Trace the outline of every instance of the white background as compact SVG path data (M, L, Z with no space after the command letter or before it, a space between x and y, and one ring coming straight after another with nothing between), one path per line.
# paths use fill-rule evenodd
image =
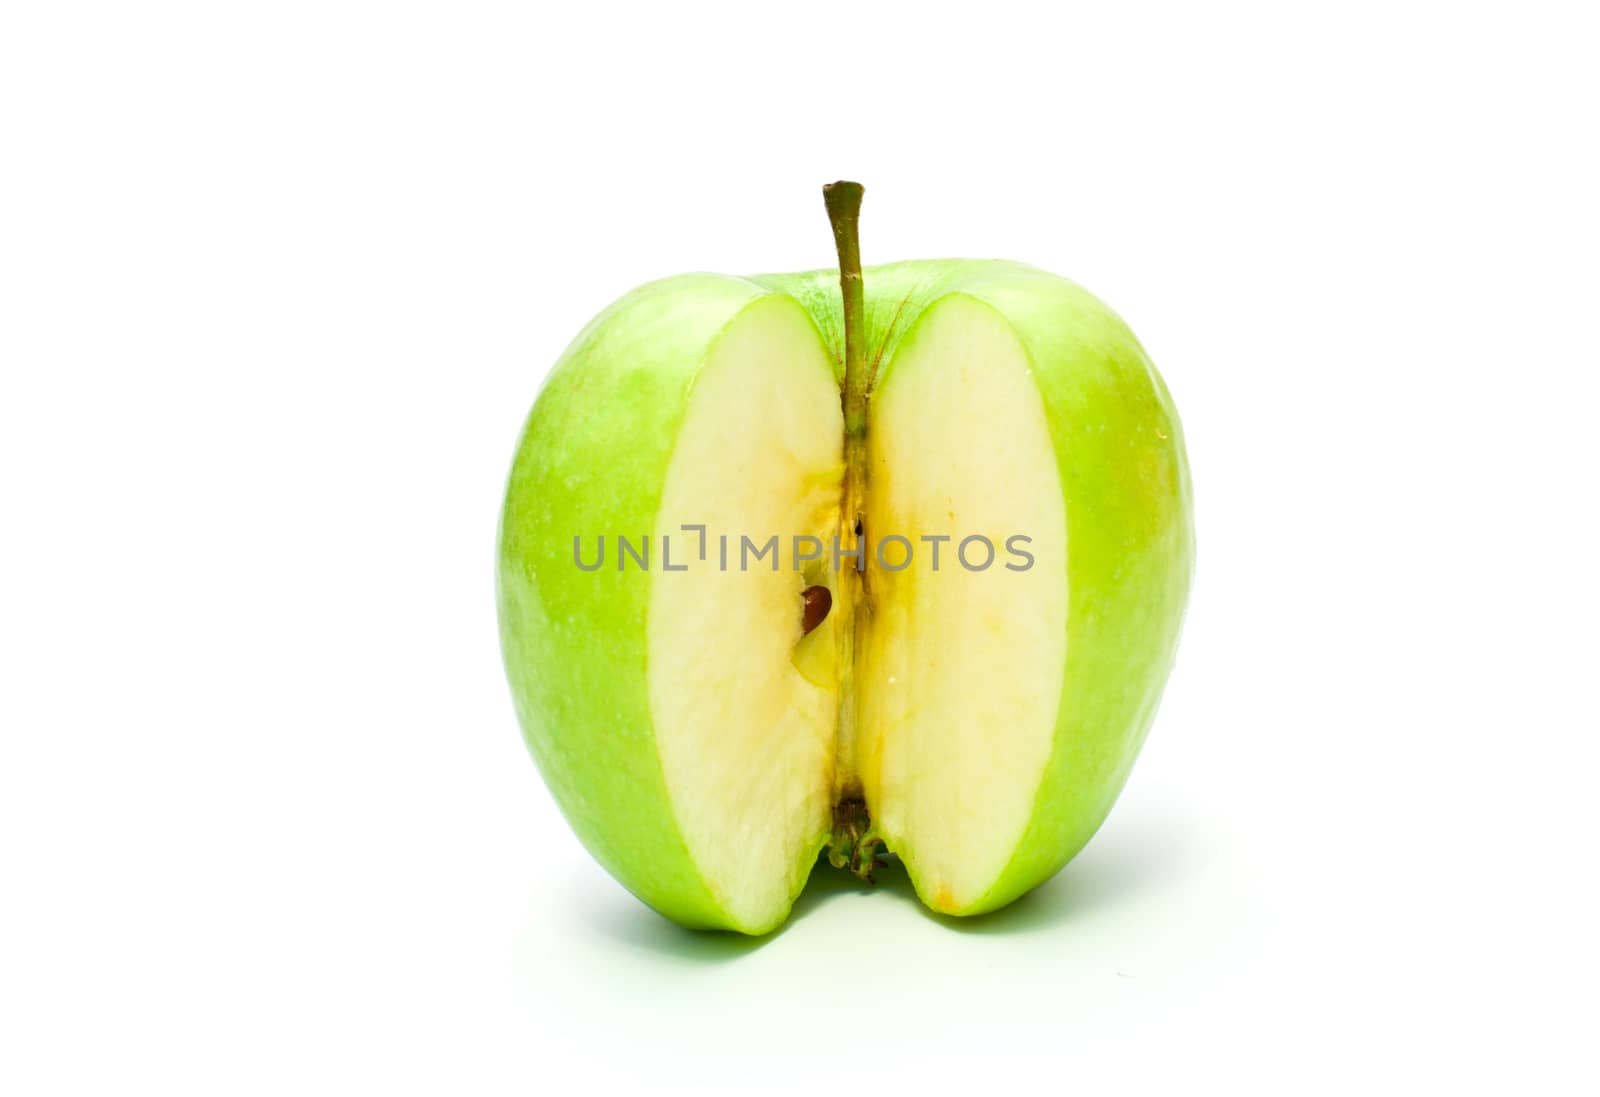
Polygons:
M954 7L353 3L5 5L0 36L0 1091L32 1093L559 1093L616 1080L700 1093L914 1091L1595 1092L1597 999L1597 521L1600 234L1594 15L1579 4L1011 5L988 1ZM769 271L832 263L818 184L843 175L866 182L865 259L955 255L1015 257L1073 276L1125 315L1164 372L1186 422L1197 493L1199 573L1177 673L1128 791L1095 842L1062 876L1007 913L955 930L922 913L902 887L813 886L787 930L760 944L686 934L649 913L593 865L559 817L520 741L498 660L491 575L497 506L518 429L549 365L592 314L640 281L684 270Z

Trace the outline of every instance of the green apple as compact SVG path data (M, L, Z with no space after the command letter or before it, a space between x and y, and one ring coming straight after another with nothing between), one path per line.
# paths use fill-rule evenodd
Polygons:
M580 333L550 374L527 422L512 468L500 528L498 595L504 660L526 740L565 816L599 862L647 905L685 925L763 934L781 925L820 856L864 876L886 850L900 857L921 900L944 914L975 915L1007 904L1059 871L1104 821L1145 737L1174 658L1193 567L1192 493L1179 419L1165 386L1130 330L1105 306L1070 281L1012 261L917 261L860 269L856 233L859 185L825 187L842 265L835 271L751 277L690 274L645 285L606 309Z

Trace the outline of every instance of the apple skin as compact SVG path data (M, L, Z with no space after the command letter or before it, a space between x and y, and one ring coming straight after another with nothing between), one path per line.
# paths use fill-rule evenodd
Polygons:
M737 927L703 882L674 819L653 734L646 679L648 583L641 572L579 571L571 558L574 533L651 532L691 385L713 338L743 307L770 293L749 281L716 275L685 275L647 284L614 303L581 332L552 370L527 421L512 469L500 526L498 589L502 650L518 716L531 752L571 827L598 862L640 899L670 919L694 928L730 928L763 933L774 926Z
M498 577L501 633L507 672L527 742L564 814L596 859L643 902L683 925L764 933L778 925L736 925L701 879L674 819L651 729L645 673L647 583L636 573L579 573L570 556L573 530L651 530L677 427L706 346L743 307L768 294L788 296L805 308L836 363L842 362L843 322L836 270L749 278L692 274L647 285L620 300L585 328L554 368L527 422L513 467L501 527ZM1166 387L1130 330L1110 309L1072 282L1025 265L1004 261L910 261L865 269L867 349L893 370L894 350L933 303L961 293L994 309L1008 321L1030 356L1055 451L1067 518L1068 592L1066 663L1053 745L1025 832L1004 870L980 897L957 910L943 907L906 864L919 896L944 914L975 915L1004 906L1056 873L1094 835L1123 787L1153 718L1175 655L1193 570L1192 488L1179 418Z

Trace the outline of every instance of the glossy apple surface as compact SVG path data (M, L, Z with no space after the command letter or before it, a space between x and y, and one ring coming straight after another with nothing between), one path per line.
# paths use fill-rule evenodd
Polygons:
M870 370L862 477L866 544L893 532L914 544L913 564L895 571L869 560L856 595L828 559L723 569L719 538L814 535L826 544L840 528L846 433L840 402L844 325L837 271L745 278L695 274L648 284L614 304L580 334L548 377L519 442L501 522L498 583L504 659L524 734L550 788L584 845L637 897L682 924L763 934L781 924L822 850L848 861L853 850L881 845L901 857L923 902L945 914L978 914L1006 904L1055 873L1085 844L1109 812L1149 728L1175 654L1193 563L1191 488L1179 420L1163 382L1126 325L1073 282L1004 261L925 261L866 268L863 338ZM978 533L997 546L1025 534L1031 568L969 570L953 558L958 542ZM802 591L827 586L840 607L808 634L802 626ZM618 535L650 545L648 567L614 552ZM922 538L943 538L942 570L931 568Z

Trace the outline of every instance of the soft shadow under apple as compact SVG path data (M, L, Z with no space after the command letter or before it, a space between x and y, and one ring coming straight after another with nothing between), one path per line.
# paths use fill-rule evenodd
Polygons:
M1171 826L1159 832L1117 831L1103 834L1056 877L1009 906L986 915L959 919L929 911L917 898L904 866L894 859L879 868L870 886L820 860L784 926L766 937L753 938L731 933L693 931L674 925L611 883L587 876L577 896L585 925L624 945L691 963L718 963L735 960L769 946L839 896L875 893L907 905L920 916L959 933L973 935L1044 933L1129 902L1153 882L1178 870L1185 858L1182 841Z
M1055 877L1008 906L988 914L960 919L931 911L919 902L902 867L895 865L896 873L882 878L881 885L904 896L923 916L960 933L976 935L1015 934L1052 931L1133 902L1147 887L1180 871L1186 855L1182 841L1171 827L1160 832L1103 834Z

